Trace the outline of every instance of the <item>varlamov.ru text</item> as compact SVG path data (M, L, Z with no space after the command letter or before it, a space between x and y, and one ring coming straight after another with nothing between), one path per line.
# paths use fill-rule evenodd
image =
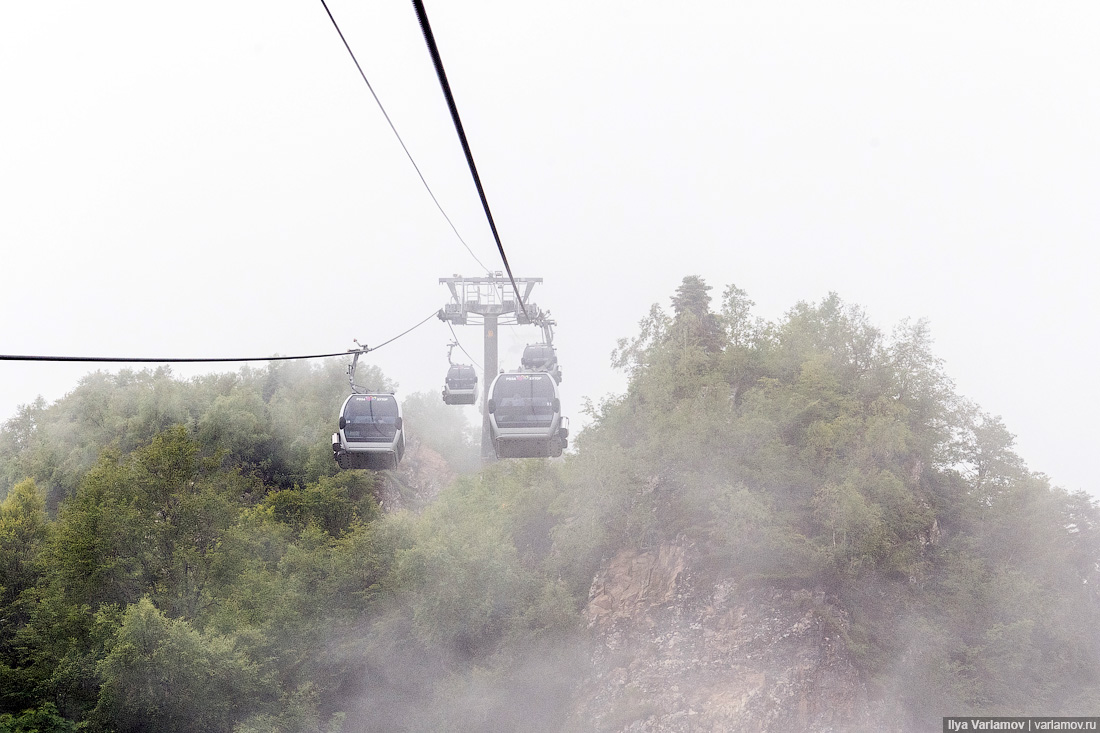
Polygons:
M1012 731L1098 731L1098 720L1094 718L1069 719L1063 718L1032 718L1007 719L1003 718L944 718L944 731L990 731L995 730Z

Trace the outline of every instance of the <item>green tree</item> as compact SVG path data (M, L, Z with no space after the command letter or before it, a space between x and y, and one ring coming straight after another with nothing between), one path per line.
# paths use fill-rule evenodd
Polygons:
M696 344L709 354L721 349L719 320L709 307L711 299L708 292L711 288L699 276L686 276L672 298L672 303L674 316L671 326L673 338Z
M9 713L0 714L0 733L72 733L75 729L74 724L61 716L56 706L48 702L35 709L27 709L17 716Z
M7 607L14 603L22 591L35 585L40 572L38 558L48 538L48 528L44 501L34 481L28 478L15 486L0 504L0 590L0 607ZM0 631L0 638L7 636ZM4 614L5 622L10 619Z
M416 392L402 397L402 408L405 422L409 427L409 437L439 453L453 470L459 473L471 473L480 468L480 433L467 419L464 411L443 403L439 393ZM482 389L487 389L489 385L482 385Z
M299 531L310 525L320 528L330 535L336 537L350 530L356 522L370 522L378 515L378 507L372 493L377 481L374 475L363 471L344 471L333 477L325 477L300 489L296 487L272 492L265 497L263 504L278 521L285 522Z
M49 531L43 501L33 480L28 479L16 485L0 505L0 711L18 712L34 702L34 698L18 670L24 660L17 639L19 631L30 620L34 589L45 569L40 563L40 556L49 538Z
M118 632L110 644L106 655L95 667L101 683L98 701L91 718L102 730L129 731L229 731L236 720L243 718L257 703L255 697L261 686L258 667L238 652L232 639L198 633L184 620L166 618L148 598L143 598L124 611Z

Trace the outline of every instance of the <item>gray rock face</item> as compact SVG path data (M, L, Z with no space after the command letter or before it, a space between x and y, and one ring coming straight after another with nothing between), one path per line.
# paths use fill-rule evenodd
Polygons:
M418 513L437 496L440 491L454 480L454 475L443 456L415 438L409 438L406 447L406 452L401 463L396 469L380 473L380 483L376 497L381 508L387 512L409 510Z
M704 581L692 569L692 549L668 544L650 552L625 551L614 557L594 579L586 612L593 645L591 678L581 684L568 730L685 733L689 731L848 731L893 729L877 704L869 703L866 689L839 636L849 621L820 594L765 586L744 587L728 577Z

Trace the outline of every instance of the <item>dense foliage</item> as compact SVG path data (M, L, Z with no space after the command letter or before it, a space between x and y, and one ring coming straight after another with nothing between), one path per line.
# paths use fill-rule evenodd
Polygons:
M834 295L817 304L799 303L775 324L753 317L746 293L729 286L715 312L704 281L688 276L673 297L671 314L655 305L634 338L621 341L613 362L630 376L627 392L590 408L592 420L565 461L506 461L477 470L475 435L432 394L404 397L408 432L444 458L459 478L420 513L379 511L379 484L397 476L336 470L327 439L347 386L340 362L314 368L293 363L181 381L165 370L88 375L64 400L26 405L0 434L0 731L309 731L560 730L574 684L585 672L584 634L578 619L595 571L615 552L681 542L703 558L694 572L822 591L848 647L873 687L917 719L968 712L1089 714L1100 706L1100 513L1090 497L1054 488L1015 454L1007 427L958 396L933 353L927 327L905 322L886 336ZM388 386L373 370L357 381Z
M915 720L968 712L1085 714L1100 707L1100 513L1091 497L1054 488L1012 452L1013 438L1002 422L957 395L932 349L926 324L903 323L886 337L861 312L832 295L817 304L798 303L778 324L755 319L745 292L730 286L715 314L704 281L688 276L674 297L671 316L655 305L635 339L620 341L614 361L631 376L628 392L595 408L596 426L581 436L573 469L590 490L578 493L569 514L584 518L568 531L580 588L590 570L613 548L685 540L701 548L714 572L736 572L747 582L766 582L824 590L834 608L854 620L845 640L883 697L902 703Z
M463 478L420 518L400 513L382 518L375 499L381 479L371 472L337 470L328 438L347 388L342 363L316 368L288 364L182 381L165 370L91 375L59 403L25 406L0 437L0 640L0 731L320 731L353 730L438 730L462 721L503 721L517 712L505 693L487 708L464 675L470 663L529 687L546 681L524 668L526 653L573 626L574 601L541 568L533 536L514 545L510 533L558 493L536 465L520 478L493 471ZM405 419L416 445L439 454L460 476L477 467L477 440L457 412L442 405L437 395L405 395ZM357 382L391 388L378 370L360 367ZM545 658L559 659L569 651L555 643ZM542 704L558 710L564 693Z

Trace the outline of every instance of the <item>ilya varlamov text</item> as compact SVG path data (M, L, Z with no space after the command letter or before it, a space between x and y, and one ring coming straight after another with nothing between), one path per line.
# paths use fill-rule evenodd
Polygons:
M1053 717L997 718L952 717L943 719L945 733L956 731L988 731L992 730L1015 731L1097 731L1099 718L1057 718Z

